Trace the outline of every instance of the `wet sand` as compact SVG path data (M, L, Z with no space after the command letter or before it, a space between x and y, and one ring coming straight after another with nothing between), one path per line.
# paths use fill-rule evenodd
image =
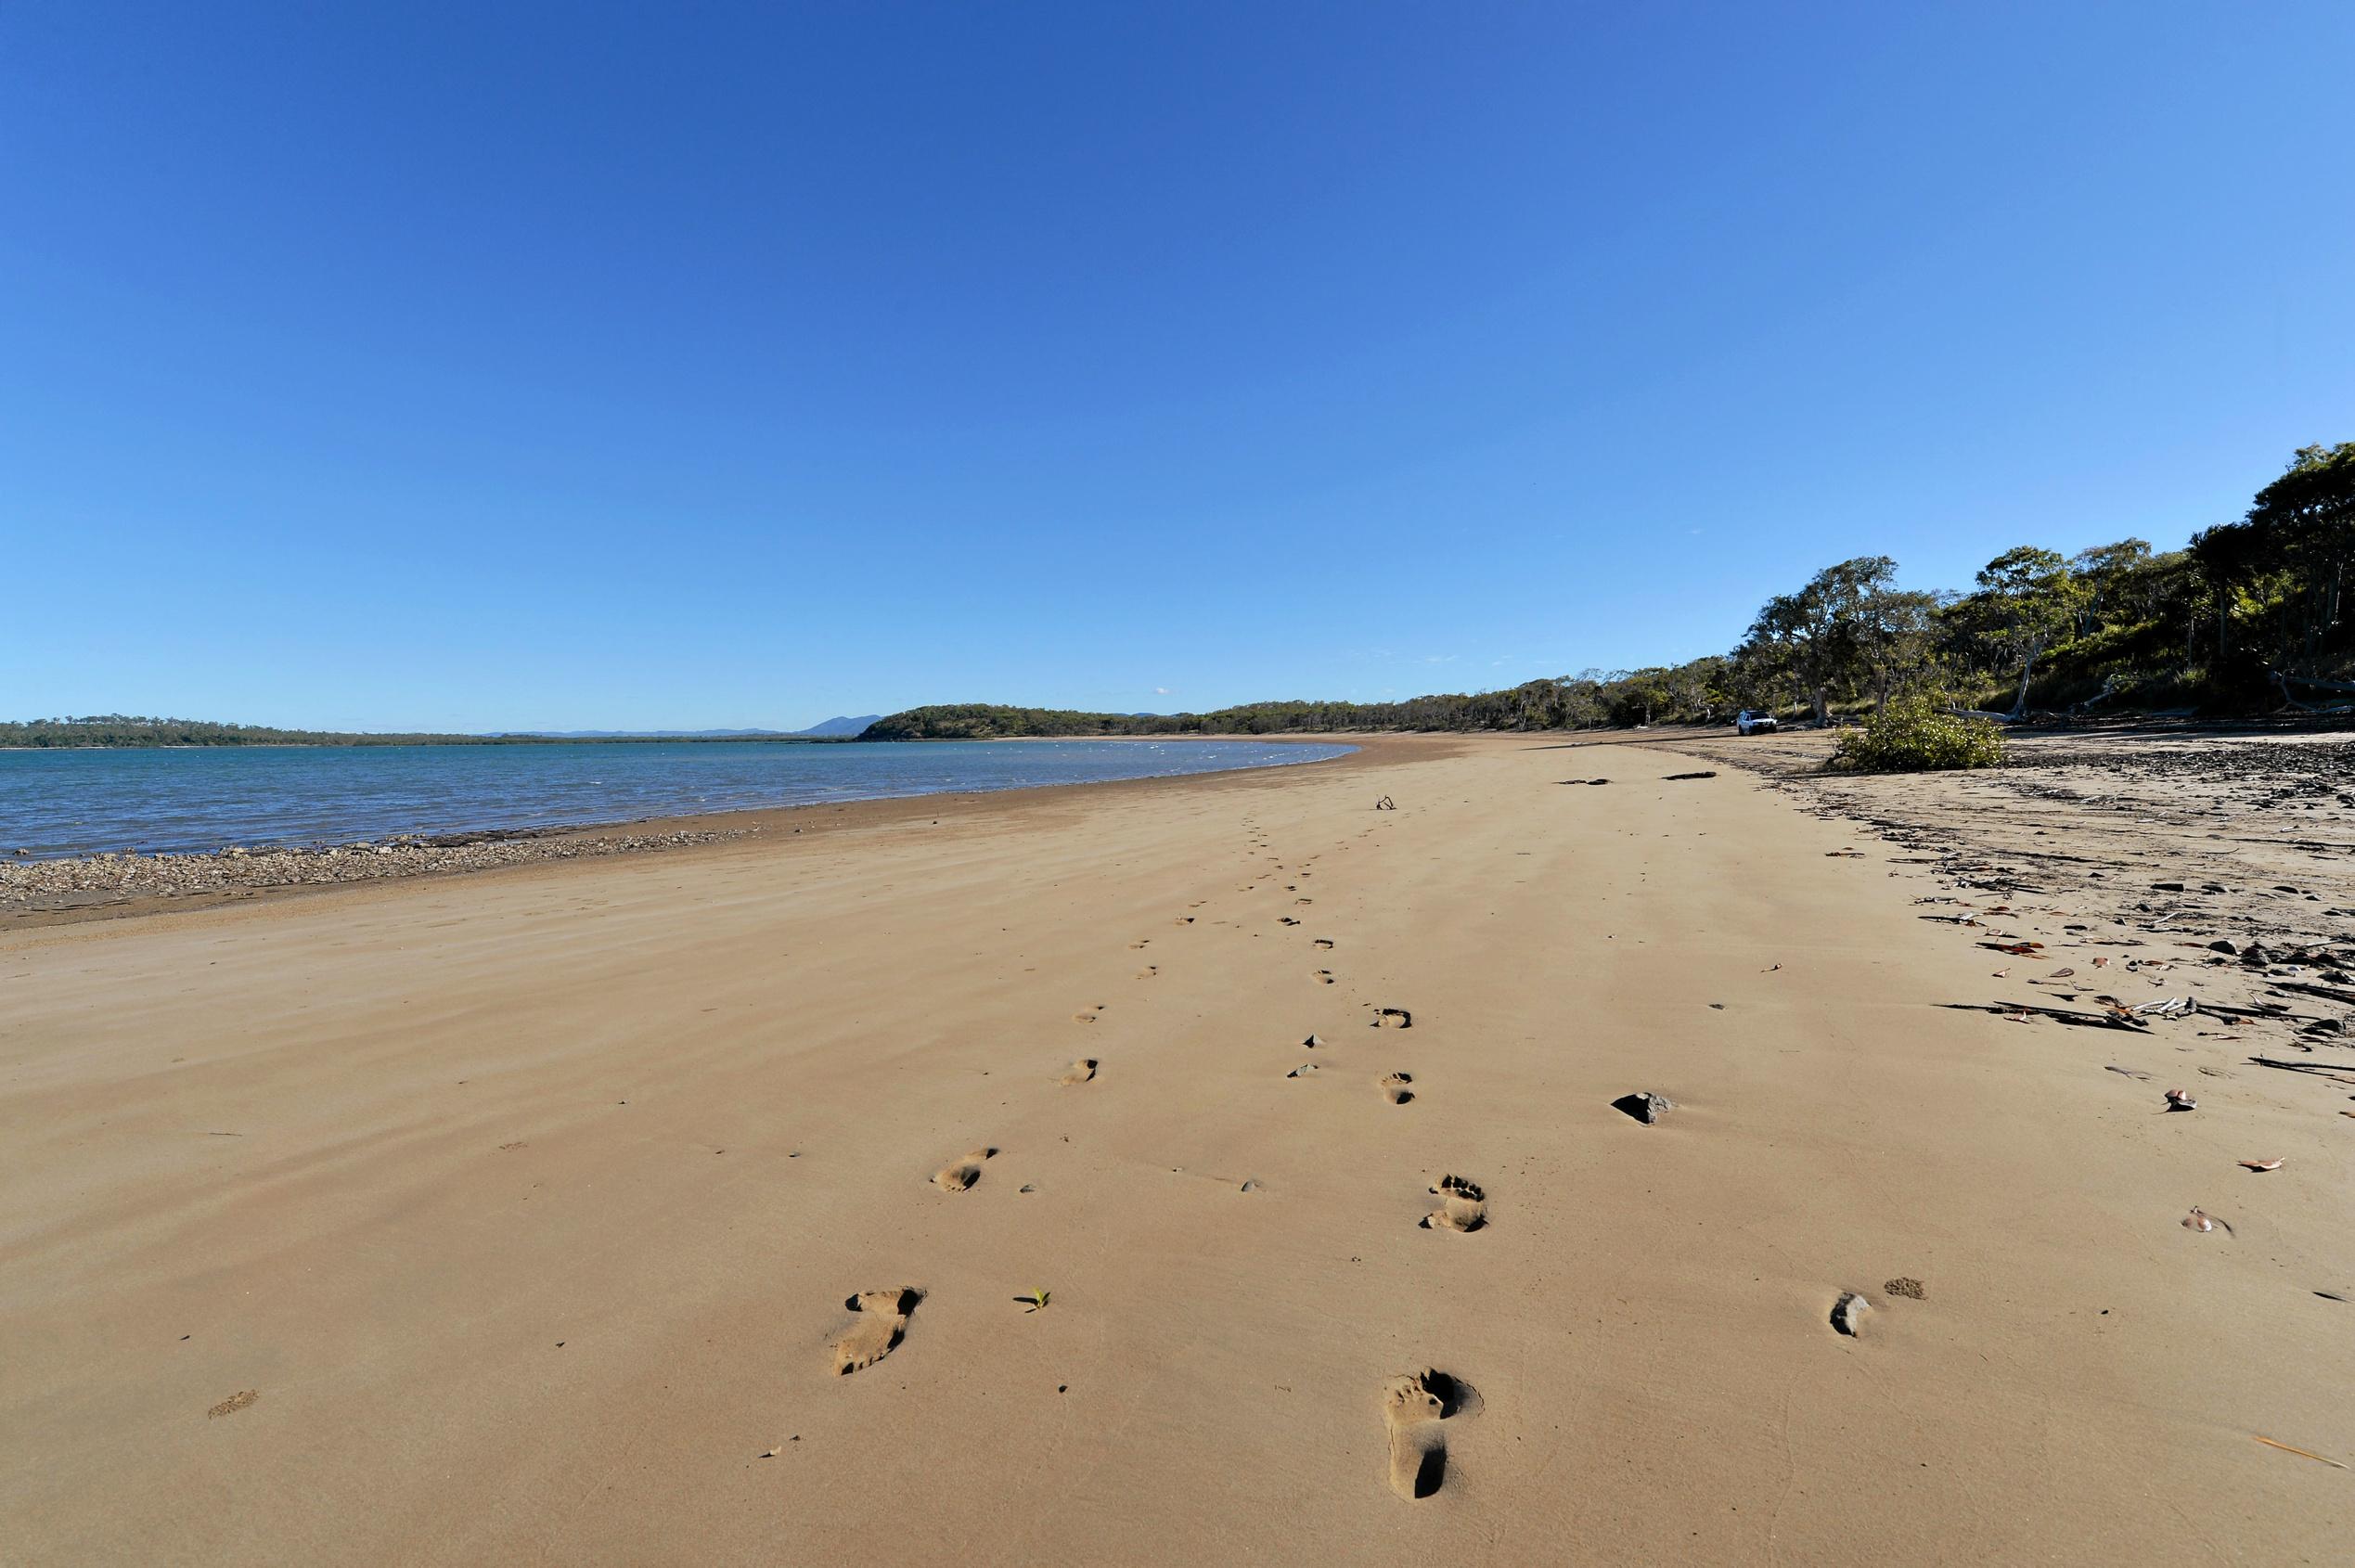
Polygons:
M2355 1232L2348 1225L2355 1053L2279 1020L2072 1023L2007 1006L2032 978L2117 955L2158 961L2120 1000L2196 994L2236 1007L2287 982L2113 911L1988 887L1903 838L1688 749L1490 738L1384 741L1339 765L895 807L864 824L0 935L0 1505L12 1561L1123 1562L2337 1562L2355 1517L2355 1474L2259 1439L2355 1463ZM2086 820L2070 852L2155 881L2167 854ZM2315 862L2300 908L2345 908L2344 862ZM1649 1126L1614 1104L1644 1090L1675 1103ZM2044 942L2027 966L1983 942Z

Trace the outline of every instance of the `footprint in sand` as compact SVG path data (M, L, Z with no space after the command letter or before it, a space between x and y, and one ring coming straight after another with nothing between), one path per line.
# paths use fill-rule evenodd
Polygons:
M1316 977L1320 983L1330 985L1336 983L1332 971L1326 970L1319 970L1315 971Z
M1428 1190L1442 1199L1441 1206L1425 1216L1421 1223L1421 1227L1469 1233L1484 1227L1487 1221L1485 1193L1476 1182L1452 1175L1447 1175Z
M1091 1024L1098 1021L1099 1013L1104 1004L1096 1004L1089 1009L1076 1012L1073 1015L1073 1021L1076 1022Z
M1403 1105L1411 1101L1415 1097L1411 1087L1412 1080L1411 1074L1404 1072L1394 1072L1377 1081L1390 1102L1396 1105Z
M1087 1083L1095 1075L1099 1063L1097 1059L1080 1059L1074 1061L1069 1068L1057 1078L1056 1083L1066 1086Z
M1156 965L1147 965L1136 973L1134 978L1138 980L1148 980L1153 978L1158 972Z
M1288 926L1296 926L1303 922L1293 917L1279 917L1280 923Z
M1392 1487L1402 1498L1412 1500L1434 1496L1445 1482L1447 1438L1443 1423L1456 1416L1476 1414L1480 1397L1468 1385L1443 1372L1430 1369L1392 1379L1384 1387L1383 1402L1389 1444L1389 1477Z
M1128 945L1131 950L1140 950L1150 945L1150 939L1140 939Z
M1332 950L1335 945L1333 939L1319 938L1320 939L1313 939L1313 945L1317 948L1322 950Z
M1174 923L1179 926L1187 926L1194 923L1194 917L1178 917Z
M944 1191L960 1192L970 1189L978 1180L984 1163L997 1153L996 1148L983 1148L972 1151L944 1166L930 1179Z
M837 1375L845 1375L871 1366L892 1351L903 1339L909 1317L922 1294L913 1287L860 1293L846 1300L846 1309L860 1315L860 1321L833 1344L833 1357Z

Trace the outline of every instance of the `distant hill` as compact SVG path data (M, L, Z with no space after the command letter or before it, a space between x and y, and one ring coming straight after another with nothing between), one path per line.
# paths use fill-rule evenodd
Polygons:
M710 741L737 739L778 741L843 739L857 736L872 722L871 718L836 717L804 731L790 732L756 728L688 731L634 731L510 732L480 734L384 733L314 731L181 719L111 714L0 723L0 749L219 747L258 746L524 745L575 741L621 742L663 740Z
M499 738L442 734L385 734L306 731L182 719L110 714L0 723L0 748L134 748L273 745L354 746L416 744L494 744Z
M734 729L613 731L600 730L506 732L495 737L500 739L522 738L551 740L782 739L812 732L788 732L757 728Z

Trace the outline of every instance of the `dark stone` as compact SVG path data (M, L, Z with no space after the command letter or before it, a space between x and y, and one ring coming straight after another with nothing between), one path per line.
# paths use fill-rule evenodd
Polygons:
M2209 950L2231 956L2237 956L2239 952L2237 945L2228 939L2220 938L2207 945Z
M1614 1108L1646 1125L1656 1125L1674 1108L1674 1102L1666 1097L1650 1091L1641 1091L1621 1097L1613 1102Z

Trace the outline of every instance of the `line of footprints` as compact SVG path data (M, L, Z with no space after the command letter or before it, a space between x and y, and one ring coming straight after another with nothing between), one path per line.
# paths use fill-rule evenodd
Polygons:
M1447 1431L1451 1421L1478 1412L1481 1399L1468 1383L1435 1368L1391 1378L1382 1388L1381 1404L1388 1442L1388 1480L1395 1492L1408 1499L1430 1497L1439 1490L1446 1475ZM844 1305L856 1320L832 1345L835 1373L845 1376L875 1365L901 1343L923 1293L914 1287L854 1294ZM1486 1194L1476 1180L1448 1173L1428 1189L1434 1202L1419 1225L1430 1230L1472 1234L1487 1227L1489 1216ZM973 1189L997 1150L983 1146L947 1163L932 1176L932 1184L946 1193L961 1193ZM1665 1097L1643 1092L1621 1098L1614 1106L1641 1123L1654 1125L1674 1107ZM1379 1075L1374 1085L1390 1105L1404 1107L1418 1096L1412 1073L1396 1069ZM1854 1294L1843 1296L1833 1312L1834 1326L1850 1336L1859 1332L1869 1303ZM1053 1081L1062 1087L1076 1087L1094 1081L1100 1062L1094 1057L1075 1058ZM1412 1027L1412 1014L1403 1008L1373 1007L1371 1027L1402 1030ZM1312 1057L1285 1074L1298 1080L1319 1073L1325 1064ZM1072 1015L1076 1022L1094 1024L1104 1006L1098 1003ZM1309 1035L1301 1046L1313 1054L1329 1048L1319 1035ZM1247 821L1255 849L1268 848L1266 837ZM1335 983L1331 970L1316 970L1311 977L1322 984ZM1314 951L1333 951L1333 938L1315 937ZM1135 977L1141 982L1158 975L1158 965L1147 964ZM1302 924L1297 916L1278 917L1288 929ZM1196 923L1190 913L1175 919L1180 929ZM1139 952L1151 945L1147 937L1128 945ZM1297 880L1283 884L1284 891L1298 894ZM1294 906L1307 906L1314 901L1299 895ZM1245 1181L1242 1191L1257 1190L1256 1181ZM1303 880L1310 875L1305 867L1293 874ZM1269 855L1275 872L1285 868ZM1255 891L1256 881L1238 891Z

